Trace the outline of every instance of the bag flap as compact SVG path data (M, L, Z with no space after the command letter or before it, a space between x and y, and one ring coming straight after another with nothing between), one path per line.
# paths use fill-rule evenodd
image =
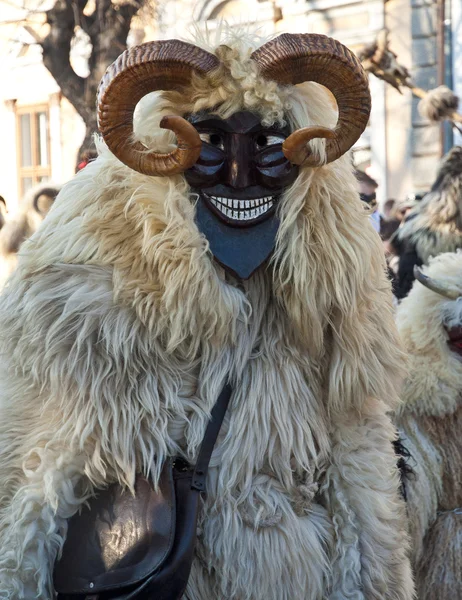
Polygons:
M159 489L155 493L150 482L141 476L137 476L134 495L118 484L113 484L93 497L80 513L71 518L68 524L68 532L61 558L55 565L54 578L55 591L62 594L93 594L137 583L157 570L171 551L174 539L176 519L175 510L175 495L171 461L165 462L159 482Z

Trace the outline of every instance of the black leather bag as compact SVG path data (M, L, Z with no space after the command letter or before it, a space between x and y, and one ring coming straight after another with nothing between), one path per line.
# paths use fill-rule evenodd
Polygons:
M182 459L168 460L164 463L157 491L143 476L136 476L135 496L118 484L113 484L90 500L89 505L69 521L68 532L61 557L54 568L54 586L59 600L178 600L183 596L190 572L196 539L197 518L200 506L200 494L205 491L205 480L211 455L231 396L231 388L226 385L212 411L212 418L207 428L195 467L191 468Z

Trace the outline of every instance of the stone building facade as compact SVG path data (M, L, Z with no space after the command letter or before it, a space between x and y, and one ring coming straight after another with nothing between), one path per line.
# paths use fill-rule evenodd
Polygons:
M222 20L238 24L249 24L268 34L286 31L322 33L336 38L354 50L373 40L378 32L385 27L390 30L391 47L398 55L400 62L410 68L415 82L426 90L446 81L462 95L462 1L456 0L159 0L155 18L134 23L136 41L177 37L185 38L193 26L214 30ZM14 209L23 191L27 169L19 172L21 145L25 143L18 131L27 108L37 106L46 113L46 118L31 112L32 118L45 123L47 134L48 178L61 182L69 178L74 170L76 153L84 133L83 125L71 107L61 96L56 84L41 63L37 47L30 46L25 55L15 56L10 45L0 41L0 67L3 84L0 93L0 128L8 142L0 148L1 179L0 192ZM354 149L355 162L379 181L379 196L381 201L390 198L404 198L407 194L426 190L431 185L440 156L453 142L451 129L428 124L418 113L417 101L407 89L401 94L372 76L370 81L373 103L370 125ZM440 43L443 30L445 42L442 51ZM40 170L34 174L34 183L39 176ZM0 20L4 17L0 2ZM453 141L461 143L460 135Z

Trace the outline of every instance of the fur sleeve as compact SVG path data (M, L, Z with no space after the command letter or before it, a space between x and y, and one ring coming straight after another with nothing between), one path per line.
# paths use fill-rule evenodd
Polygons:
M401 414L398 423L399 429L406 447L410 454L410 463L413 470L413 476L406 481L406 492L410 531L412 542L412 549L413 561L416 565L422 554L425 535L437 516L438 504L442 491L443 469L443 459L440 453L419 423L419 419L410 414Z
M65 522L78 508L92 490L116 478L132 488L136 470L148 471L155 477L172 442L168 436L167 423L170 399L163 391L162 365L154 363L155 348L130 310L114 304L111 271L100 267L60 264L33 273L18 269L0 300L1 345L0 412L0 597L8 599L37 597L44 600L52 596L52 562L64 540Z
M334 431L331 464L327 471L324 489L328 499L328 505L334 519L337 540L333 562L333 590L329 600L340 600L354 594L353 590L364 590L360 600L410 600L414 597L412 577L407 553L405 512L404 505L398 494L399 480L392 444L394 430L380 403L370 401L362 414L352 413L348 416L344 415Z
M23 419L35 411L56 418L53 428L44 435L49 439L65 439L77 448L93 447L85 470L93 481L105 482L108 470L117 471L128 485L132 485L136 467L147 470L155 458L164 456L172 444L167 431L168 412L173 406L181 414L182 409L178 399L169 397L167 389L174 389L168 367L159 363L156 340L151 339L130 308L114 304L111 270L95 266L58 264L34 273L22 273L18 269L0 302L1 348L4 355L3 393L0 398L0 406L3 413ZM137 433L140 456L134 456L133 436ZM27 423L21 420L18 433L27 437ZM130 403L131 411L124 410Z

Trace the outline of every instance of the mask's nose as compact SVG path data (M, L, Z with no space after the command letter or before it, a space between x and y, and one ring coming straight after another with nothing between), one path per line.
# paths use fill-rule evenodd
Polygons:
M227 185L236 189L243 189L255 184L255 174L253 168L253 142L252 138L241 134L231 134L228 139L228 165L226 181Z

